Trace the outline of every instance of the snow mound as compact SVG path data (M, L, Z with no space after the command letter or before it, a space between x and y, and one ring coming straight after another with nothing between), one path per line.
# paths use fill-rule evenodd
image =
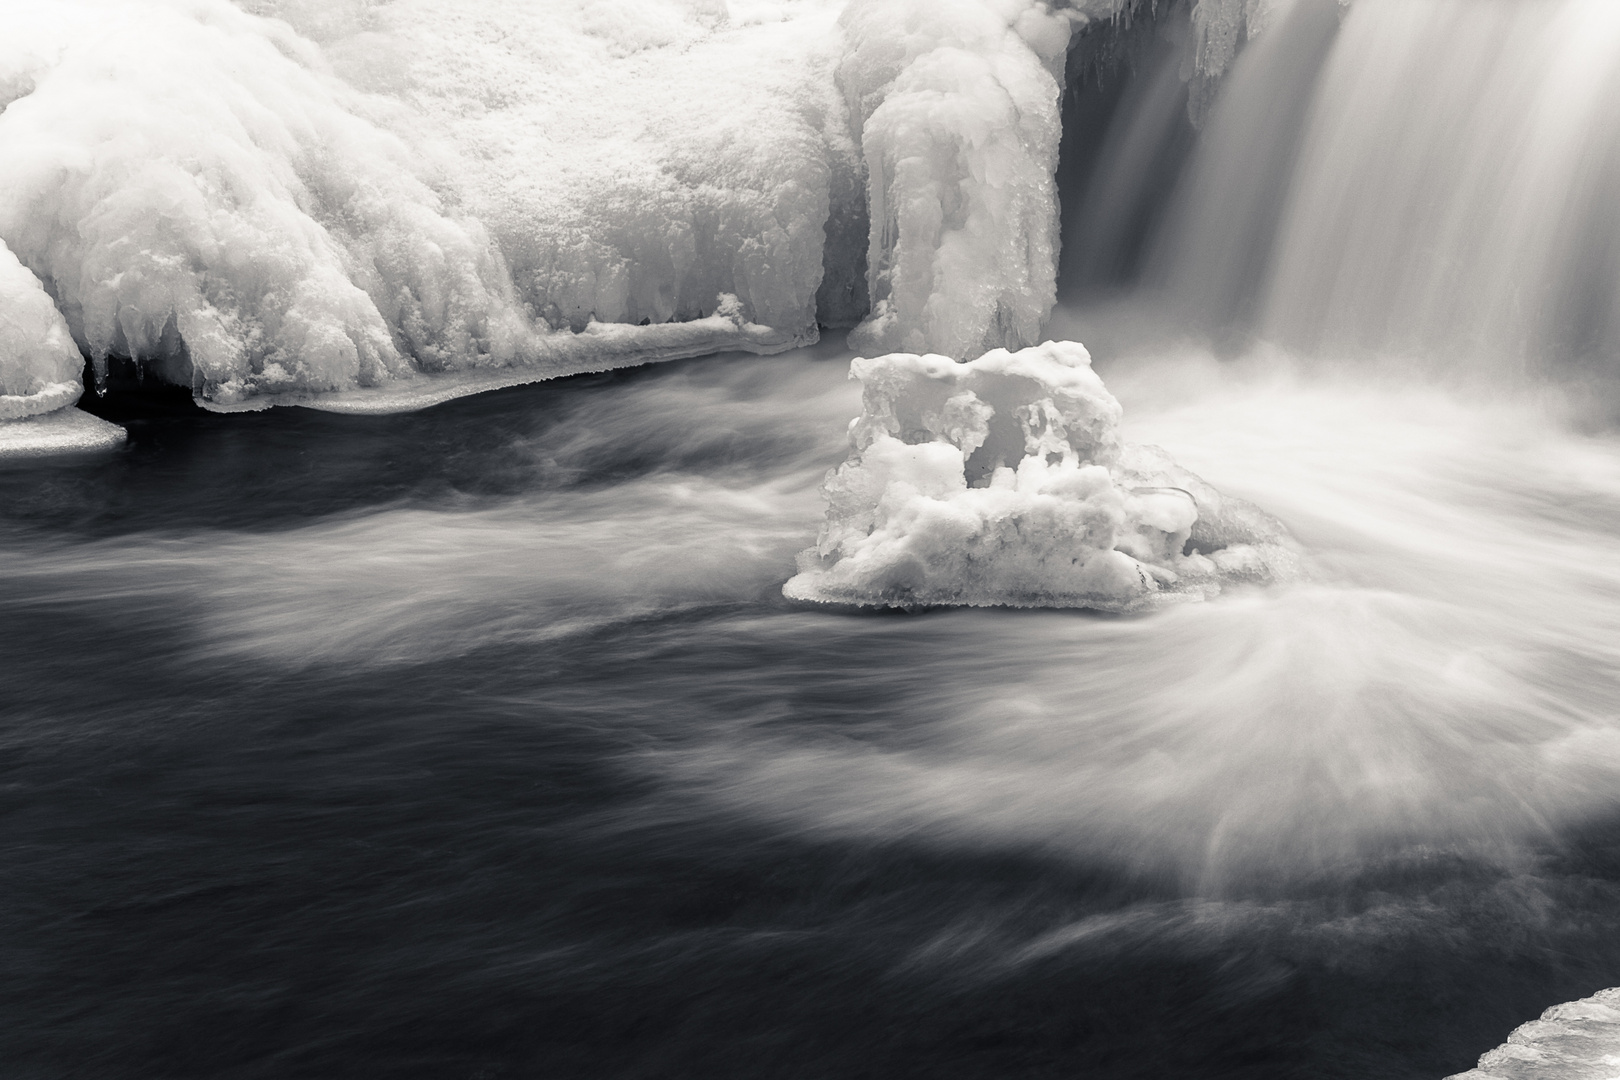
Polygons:
M1092 369L1086 349L1074 342L1050 342L1016 352L996 350L965 364L940 355L895 354L852 362L851 375L863 384L863 415L850 424L852 455L823 484L829 511L816 545L799 556L799 573L783 587L789 599L907 608L932 605L1079 607L1124 612L1172 599L1204 599L1233 582L1267 583L1297 572L1299 551L1281 524L1251 505L1222 495L1155 448L1125 445L1118 436L1122 409Z
M1620 1074L1620 988L1603 990L1585 999L1551 1006L1539 1018L1515 1029L1503 1045L1482 1055L1476 1069L1451 1076L1447 1080L1609 1080Z

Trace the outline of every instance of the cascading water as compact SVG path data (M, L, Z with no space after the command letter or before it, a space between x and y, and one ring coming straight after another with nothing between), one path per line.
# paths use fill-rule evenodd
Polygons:
M1620 347L1620 136L1611 105L1620 91L1620 9L1603 0L1446 2L1295 0L1275 26L1239 57L1209 115L1155 237L1141 279L1184 324L1208 332L1232 330L1317 357L1390 356L1493 370L1578 368L1612 373ZM1089 221L1129 221L1133 194L1164 180L1158 162L1138 148L1164 138L1166 107L1156 101L1119 113L1098 167L1104 178L1074 212Z
M1620 443L1560 381L1614 368L1620 138L1605 109L1620 76L1620 7L1593 0L1294 0L1245 46L1206 104L1186 79L1196 38L1186 3L1087 30L1121 35L1072 88L1063 165L1065 272L1052 334L1086 341L1124 410L1123 431L1286 522L1309 564L1299 579L1135 616L984 609L865 616L803 607L780 594L824 512L816 487L844 457L860 401L836 342L767 359L725 356L489 393L409 415L127 413L131 446L113 457L0 467L0 615L10 697L0 738L1 939L9 944L0 1055L22 1075L173 1076L1437 1077L1463 1068L1542 1007L1620 983Z

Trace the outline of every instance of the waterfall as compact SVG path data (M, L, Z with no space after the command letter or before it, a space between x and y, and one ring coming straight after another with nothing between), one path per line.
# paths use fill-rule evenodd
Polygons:
M1346 8L1335 0L1301 0L1238 57L1208 115L1142 259L1138 294L1201 332L1267 340L1307 355L1413 357L1471 369L1610 371L1620 346L1620 129L1611 104L1620 97L1620 6L1607 0L1359 0ZM1134 194L1162 184L1163 157L1140 149L1165 139L1167 91L1148 91L1125 99L1098 156L1083 204L1069 212L1088 222L1126 223L1140 218ZM1095 258L1119 260L1104 239ZM1089 240L1107 234L1092 225Z

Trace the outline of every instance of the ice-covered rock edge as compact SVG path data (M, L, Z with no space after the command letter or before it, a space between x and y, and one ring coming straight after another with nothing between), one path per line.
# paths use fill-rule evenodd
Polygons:
M1226 497L1156 448L1124 444L1118 432L1122 409L1091 368L1087 350L1074 342L1049 342L1019 351L994 350L969 363L938 355L896 354L853 361L850 375L863 383L863 414L850 424L851 457L823 483L828 514L815 546L799 555L799 573L783 586L789 599L844 605L910 608L942 605L1087 608L1124 613L1168 602L1207 599L1234 583L1271 583L1300 573L1300 550L1281 524L1250 504Z
M784 2L781 28L729 25L726 5L650 0L652 18L615 26L565 3L549 14L494 0L466 6L417 5L418 24L390 27L365 3L225 0L67 0L47 6L0 0L9 29L0 54L0 237L27 288L0 287L13 323L39 321L16 296L49 297L77 350L91 359L129 355L223 412L287 403L371 413L409 409L498 386L731 349L770 354L815 340L818 321L848 325L877 300L855 339L967 357L990 346L1032 343L1053 304L1056 206L1052 189L1064 55L1075 34L1097 20L1127 18L1140 0L853 0L833 25L834 0ZM734 46L762 52L771 63L741 80L754 111L683 148L660 144L573 161L547 150L545 126L481 86L479 72L544 96L557 88L509 56L476 54L449 29L482 18L512 31L607 43L605 56L668 76ZM0 346L0 413L26 415L70 405L80 375L34 350ZM1221 49L1266 0L1204 0L1193 13ZM457 159L485 164L506 144L516 147L483 188L456 181ZM809 74L770 74L794 57ZM1200 45L1200 66L1230 59ZM447 152L445 132L473 131Z
M1481 1056L1476 1068L1450 1077L1446 1080L1611 1080L1620 1075L1620 988L1610 988L1583 999L1551 1006L1536 1020L1525 1023L1511 1033L1505 1043Z

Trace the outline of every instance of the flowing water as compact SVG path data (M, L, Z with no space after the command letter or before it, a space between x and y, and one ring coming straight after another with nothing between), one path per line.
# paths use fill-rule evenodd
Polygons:
M1340 27L1337 6L1304 1L1238 62L1155 226L1137 225L1109 272L1142 271L1125 302L1081 297L1053 326L1095 344L1100 372L1125 405L1127 433L1284 519L1310 553L1307 580L1136 617L984 609L869 615L793 606L778 591L819 524L821 475L842 459L859 399L836 345L769 359L718 357L506 390L395 418L146 410L119 454L0 469L0 615L7 670L0 775L6 1075L22 1077L896 1077L1438 1077L1463 1068L1544 1006L1620 982L1620 438L1604 417L1603 200L1544 202L1547 186L1608 177L1532 116L1495 112L1462 129L1357 90L1367 54L1390 65L1377 85L1428 79L1463 100L1480 65L1596 88L1616 72L1608 4L1360 0ZM1480 149L1516 124L1565 154L1487 176L1466 155L1379 171L1404 208L1333 171L1330 129L1374 147L1424 124ZM1153 52L1110 123L1092 207L1128 173L1178 160L1163 59ZM1257 124L1241 95L1256 86L1293 86L1288 115ZM1457 241L1396 228L1396 217L1432 225L1435 204L1453 208ZM1544 305L1508 311L1489 297L1554 278ZM1462 241L1502 251L1456 253L1450 277L1421 260ZM1545 342L1537 329L1578 308L1582 332ZM1581 51L1586 68L1528 47L1526 35ZM1466 299L1508 328L1481 344ZM1220 360L1176 319L1215 329ZM1392 266L1419 283L1378 297ZM1493 213L1521 237L1479 235ZM1478 202L1434 190L1466 180Z

